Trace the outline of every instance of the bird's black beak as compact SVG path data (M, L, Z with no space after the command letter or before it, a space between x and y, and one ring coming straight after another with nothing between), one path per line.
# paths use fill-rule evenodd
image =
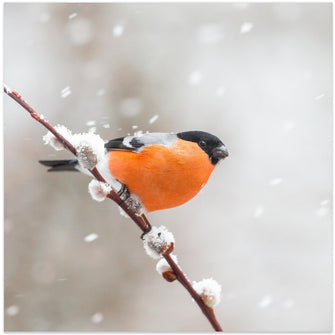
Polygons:
M229 156L229 154L227 148L223 145L219 147L213 149L212 156L218 160L223 159Z

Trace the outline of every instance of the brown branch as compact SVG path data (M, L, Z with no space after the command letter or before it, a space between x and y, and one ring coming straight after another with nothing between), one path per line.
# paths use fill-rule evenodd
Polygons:
M107 196L109 198L118 204L129 216L138 226L143 232L144 233L150 230L151 226L145 215L143 213L140 217L130 209L124 201L120 197L116 192L112 190ZM98 168L94 168L91 170L89 170L95 178L99 181L106 183L106 181L105 180L97 169Z
M179 266L174 261L170 255L171 249L162 254L170 266L176 276L177 280L182 284L196 302L213 327L217 331L223 331L219 323L216 319L213 309L206 306L200 296L194 289ZM29 112L32 117L50 131L72 154L77 155L77 151L75 147L61 135L57 132L53 126L49 123L28 104L24 101L18 92L10 90L5 84L4 88L4 92L8 95ZM106 196L115 202L122 208L144 233L150 230L151 226L148 220L144 214L138 215L130 208L127 205L116 192L113 190ZM98 181L107 183L95 166L90 172Z
M185 275L181 269L174 261L171 256L169 252L167 253L163 253L163 256L166 260L175 274L178 280L190 294L195 301L198 305L213 327L216 331L223 331L220 325L215 316L213 308L211 308L205 305L203 301L199 295L194 289L192 285Z
M76 148L60 134L56 131L54 127L49 123L39 114L27 103L23 99L20 94L15 91L10 90L9 88L5 86L3 91L7 94L28 111L33 118L40 123L52 133L64 146L67 149L76 156L77 154ZM111 199L117 203L132 219L138 226L144 232L151 228L149 224L148 226L148 221L144 215L140 216L136 215L124 202L116 192L112 190L108 196ZM99 181L106 183L105 180L97 169L93 168L94 169L88 171Z

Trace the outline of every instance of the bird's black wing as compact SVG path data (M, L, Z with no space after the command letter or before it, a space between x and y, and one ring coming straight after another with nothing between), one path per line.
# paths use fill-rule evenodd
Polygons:
M120 138L113 139L105 143L105 145L104 145L107 150L108 151L119 150L134 151L134 149L123 144L124 137L120 137Z
M124 137L113 139L105 143L105 148L109 151L117 150L130 151L136 152L140 148L145 145L145 144L138 140L138 137L128 136L129 137Z
M148 133L137 136L130 136L118 138L109 141L105 143L105 147L107 151L120 150L126 151L139 152L142 147L150 145L158 144L169 145L175 142L177 138L175 134L169 133Z

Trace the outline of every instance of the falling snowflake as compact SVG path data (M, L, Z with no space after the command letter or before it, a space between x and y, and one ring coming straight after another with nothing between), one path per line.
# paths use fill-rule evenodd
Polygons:
M321 207L322 206L325 206L329 204L330 201L327 199L326 199L320 202Z
M150 123L148 124L154 124L152 123L156 122L159 117L160 116L156 114L155 116L154 114L154 116L150 118L148 122Z
M19 307L15 305L13 305L9 307L6 310L6 314L10 316L14 316L18 314L19 312Z
M273 300L271 296L267 295L262 298L258 304L259 307L262 308L266 308L270 306L272 304Z
M97 324L102 322L104 318L102 313L94 313L96 314L92 315L91 319L92 323L93 323Z
M93 120L90 120L86 122L86 126L93 126L97 123Z
M245 22L241 25L240 29L240 33L243 34L250 32L253 28L254 27L253 23L249 22Z
M70 86L67 86L61 90L61 98L65 98L67 97L72 93L71 90Z
M270 186L274 186L279 184L283 182L283 179L281 178L275 178L271 180L270 179L269 184Z
M326 94L321 94L319 95L315 97L314 96L314 100L316 100L316 101L321 99L326 96L324 95Z
M264 212L264 208L262 206L258 206L255 210L253 216L256 218L262 216Z
M70 20L74 18L78 15L75 11L74 13L70 14L68 17Z
M117 25L113 27L113 34L115 37L119 37L123 34L124 30L124 27L121 25Z
M195 71L191 73L189 77L189 82L191 85L195 85L199 84L202 79L202 74L200 72L196 71Z
M90 234L86 236L85 235L84 241L89 243L92 242L98 238L98 235L94 233L92 233Z

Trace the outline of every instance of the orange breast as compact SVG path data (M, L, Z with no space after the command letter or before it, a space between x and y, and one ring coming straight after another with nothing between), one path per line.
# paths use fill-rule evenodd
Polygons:
M178 139L174 145L170 147L162 145L152 145L142 149L139 153L123 151L111 151L109 154L109 168L112 175L117 179L128 187L129 191L140 197L147 211L149 212L178 206L188 201L196 195L207 181L214 168L210 161L208 156L196 143L185 141Z

